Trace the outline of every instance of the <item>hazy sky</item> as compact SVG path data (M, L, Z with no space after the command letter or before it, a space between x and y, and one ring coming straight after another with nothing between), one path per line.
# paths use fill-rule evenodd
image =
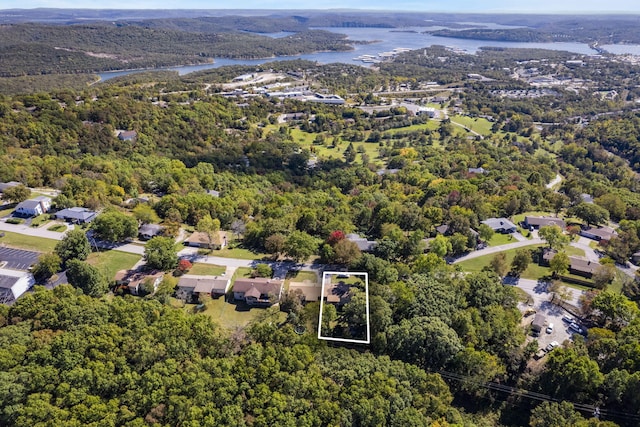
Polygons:
M484 12L586 13L611 12L633 12L640 13L640 0L531 0L527 1L505 0L401 0L394 1L384 0L317 0L313 1L279 0L180 0L103 0L99 1L91 0L2 0L0 4L0 9L48 7L55 8L89 8L112 9L274 9L321 9L340 8L429 11Z

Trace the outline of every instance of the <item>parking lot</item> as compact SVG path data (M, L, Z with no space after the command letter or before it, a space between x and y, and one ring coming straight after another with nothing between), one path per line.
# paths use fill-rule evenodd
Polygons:
M568 314L564 309L546 301L536 307L532 307L538 312L545 316L546 322L542 330L540 331L539 336L535 337L528 333L527 341L536 338L538 341L538 348L544 349L550 343L554 341L562 345L565 340L572 340L576 332L569 328L570 323L561 319ZM528 329L534 317L533 314L523 319L524 326ZM552 329L549 333L547 329L550 324L554 324ZM524 313L528 307L521 307Z
M33 264L37 263L40 253L36 252L17 249L2 247L0 247L0 260L4 265L7 268L27 271Z

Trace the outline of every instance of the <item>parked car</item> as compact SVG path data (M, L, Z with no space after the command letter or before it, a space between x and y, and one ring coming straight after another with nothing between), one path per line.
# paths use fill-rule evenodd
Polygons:
M554 325L553 323L549 323L546 329L546 333L551 334L553 331Z
M572 322L569 327L569 328L577 333L582 334L583 332L583 330L577 323L573 322Z
M566 314L562 316L562 320L570 324L575 322L574 318L571 316Z
M545 349L540 349L535 353L534 358L534 359L538 360L544 357L547 353Z
M547 345L545 349L548 352L552 351L554 349L559 346L559 343L557 341L553 341Z

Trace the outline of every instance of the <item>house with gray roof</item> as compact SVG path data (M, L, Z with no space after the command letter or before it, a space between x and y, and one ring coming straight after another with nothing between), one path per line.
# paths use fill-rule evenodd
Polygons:
M0 269L0 303L5 304L11 304L30 289L35 284L35 280L32 274L28 272L5 269Z
M505 234L515 233L517 230L517 226L512 222L506 218L489 218L485 220L481 222L494 230L494 232L497 232Z
M91 210L83 207L75 207L63 209L55 213L55 215L58 220L63 220L72 223L79 224L83 224L91 222L97 216L97 212Z
M602 227L589 227L585 229L580 229L580 236L581 236L597 241L608 241L619 234L611 227L604 226Z
M39 196L37 197L23 201L16 206L15 213L21 216L31 217L40 215L49 211L51 207L51 198L44 196Z
M346 235L346 239L350 241L355 243L362 252L372 252L377 244L376 241L369 240L354 233Z
M209 295L215 298L226 294L229 289L231 281L229 277L212 276L204 275L184 275L180 277L177 287L177 292L184 300L194 300L199 299L200 295Z
M144 224L140 226L138 235L141 239L145 240L149 240L157 236L161 235L164 229L165 228L158 224Z
M564 230L566 226L565 221L559 218L554 217L536 216L526 216L524 220L524 224L526 228L532 227L538 229L543 226L557 225Z

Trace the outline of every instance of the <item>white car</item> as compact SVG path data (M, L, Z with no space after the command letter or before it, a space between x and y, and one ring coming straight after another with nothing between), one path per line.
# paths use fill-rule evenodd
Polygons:
M562 318L563 321L568 323L570 324L575 322L574 318L572 316L564 314Z
M559 346L559 343L557 341L553 341L547 345L545 349L548 352L552 351L554 349Z
M553 331L554 326L553 323L549 323L546 329L546 333L551 334Z

